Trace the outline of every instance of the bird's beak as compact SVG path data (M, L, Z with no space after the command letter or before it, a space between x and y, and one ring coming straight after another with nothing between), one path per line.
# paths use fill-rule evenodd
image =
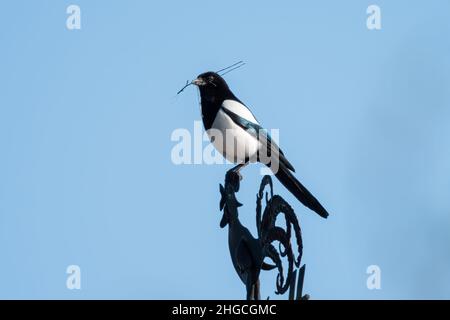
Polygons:
M184 87L177 92L177 95L183 92L187 87L191 85L202 86L206 84L206 83L202 78L198 78L192 81L191 82L187 81Z
M205 81L203 79L199 78L196 79L191 82L191 83L198 86L201 86L205 84Z

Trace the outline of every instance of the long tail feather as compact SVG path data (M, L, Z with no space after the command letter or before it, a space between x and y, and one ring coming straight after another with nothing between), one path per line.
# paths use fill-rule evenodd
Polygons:
M327 218L329 214L326 210L312 194L299 182L288 168L281 163L275 175L278 179L298 200L304 205L314 211L322 217Z

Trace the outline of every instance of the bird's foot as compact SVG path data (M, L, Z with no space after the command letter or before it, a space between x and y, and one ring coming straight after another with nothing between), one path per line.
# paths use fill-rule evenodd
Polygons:
M232 187L234 191L234 192L238 192L239 190L241 178L239 173L232 169L226 173L225 181L226 185L228 182Z
M247 165L247 163L242 163L240 164L239 164L231 169L230 171L234 172L239 178L239 181L242 181L243 180L243 176L242 175L240 172L241 169Z

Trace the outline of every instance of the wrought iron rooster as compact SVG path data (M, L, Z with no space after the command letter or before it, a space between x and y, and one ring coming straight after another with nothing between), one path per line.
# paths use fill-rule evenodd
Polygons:
M239 191L240 177L236 172L229 170L225 178L225 186L220 185L221 198L220 209L224 211L219 227L223 228L228 225L228 238L229 248L233 265L240 278L246 287L248 300L260 300L260 292L259 277L261 270L271 270L277 268L278 272L276 283L276 294L283 294L288 290L293 280L294 265L299 268L303 249L300 225L292 208L282 197L273 194L273 184L270 176L263 177L257 197L256 206L256 222L258 238L253 237L249 230L239 222L238 208L242 206L237 200L235 194ZM276 225L276 220L280 213L284 215L286 226L285 230ZM292 230L294 231L298 252L296 260L291 243ZM287 257L288 265L288 271L285 279L283 269L282 257ZM270 197L268 192L265 193L265 209L262 213L262 202L265 187L270 186ZM264 262L265 257L271 259L274 264L269 264ZM278 249L272 244L277 241L280 243Z

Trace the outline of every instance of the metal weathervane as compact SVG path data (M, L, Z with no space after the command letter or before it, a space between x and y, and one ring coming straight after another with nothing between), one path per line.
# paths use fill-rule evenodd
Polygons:
M242 206L237 200L236 195L240 186L240 175L231 169L226 173L224 186L220 185L221 198L220 203L220 210L224 212L220 224L221 229L228 226L228 242L232 263L238 275L246 287L246 300L260 300L260 284L259 280L260 272L277 269L278 273L276 280L276 294L283 294L289 290L289 299L303 300L308 299L308 295L302 296L303 283L305 268L304 264L300 269L296 286L297 269L300 265L303 250L303 246L300 225L293 209L280 195L273 195L273 184L270 176L263 176L256 201L256 223L258 238L253 237L249 230L239 221L238 208ZM280 215L284 217L286 227L282 228L276 225L277 219ZM295 236L297 252L296 258L291 240ZM287 272L283 267L283 258L287 258ZM271 259L272 264L266 263L265 258ZM265 206L264 211L262 204L264 198ZM268 185L269 191L263 192ZM279 242L278 248L273 244ZM297 286L297 294L295 292Z
M223 76L234 70L241 68L245 63L240 61L215 72L211 71L205 72L185 84L177 94L181 93L188 87L192 85L199 89L201 104L201 115L204 128L216 150L225 158L237 165L226 173L224 185L220 185L220 210L224 212L220 224L222 228L228 226L228 241L231 258L235 270L246 287L247 299L255 300L260 299L260 285L259 278L261 271L278 270L275 293L283 294L290 290L289 295L290 299L305 299L309 296L302 296L303 281L305 270L304 265L298 272L298 282L296 286L297 270L300 266L303 248L300 226L292 207L281 197L274 194L271 176L263 176L257 197L256 216L257 238L255 238L239 220L238 208L242 206L235 197L239 189L241 176L240 171L250 163L258 162L267 166L282 185L302 204L323 218L327 218L329 213L313 195L294 175L295 169L264 127L260 125L250 109L233 93ZM284 217L285 225L281 227L276 223L279 216ZM295 255L291 239L295 237ZM224 136L226 140L236 142L231 145L225 142ZM265 207L263 212L262 203L265 197ZM265 262L266 258L272 260L271 264ZM270 192L263 192L268 185ZM272 167L273 162L277 164L276 168ZM287 263L287 268L282 267Z

